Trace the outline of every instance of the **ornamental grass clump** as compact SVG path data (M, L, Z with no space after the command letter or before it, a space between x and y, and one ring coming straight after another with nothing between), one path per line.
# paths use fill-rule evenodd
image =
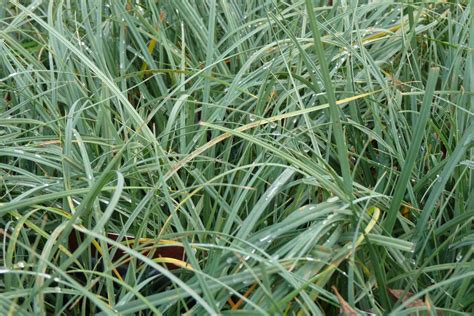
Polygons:
M474 101L474 3L466 1L397 2L383 1L236 1L232 0L38 1L3 1L0 7L0 305L1 315L215 315L219 314L278 315L370 315L466 315L474 313L473 219L474 215L473 125Z

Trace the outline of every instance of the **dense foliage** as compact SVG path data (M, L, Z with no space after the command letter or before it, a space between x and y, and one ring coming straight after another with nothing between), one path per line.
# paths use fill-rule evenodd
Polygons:
M264 314L307 315L367 312L378 314L466 314L474 312L474 229L474 146L474 42L473 1L396 2L392 1L234 0L124 0L8 1L0 1L0 271L0 311L4 315L60 314L79 315L100 314Z

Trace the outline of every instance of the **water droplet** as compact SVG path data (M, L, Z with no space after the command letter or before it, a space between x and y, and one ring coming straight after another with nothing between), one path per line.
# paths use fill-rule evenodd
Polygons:
M296 124L298 121L297 117L296 119L295 117L292 121L293 124Z
M339 200L339 197L335 196L330 197L328 200L327 198L327 202L332 203L330 202L335 202Z
M460 165L464 165L471 169L474 169L474 160L465 160L461 162L460 161Z
M17 267L21 269L23 269L25 267L25 263L23 261L19 261L17 264Z
M37 158L43 158L38 154L33 155Z
M256 120L256 116L252 115L249 115L249 120L250 122L254 122Z
M273 197L277 192L278 191L278 187L274 187L272 188L267 192L267 196L269 197Z
M458 262L462 260L463 257L461 253L458 253L456 257L456 261Z
M232 265L233 260L233 259L234 258L230 257L226 259L226 263L230 265L231 263Z
M269 125L270 127L270 129L275 129L277 126L278 125L274 122L273 122Z
M57 277L56 276L53 280L56 282L60 282L60 279Z
M26 153L22 150L14 149L13 152L20 154L24 154Z
M279 131L275 131L271 134L275 136L280 136L281 134L281 132Z
M263 241L271 242L271 238L272 236L270 235L268 235L264 237L259 239L260 242L265 242Z
M310 150L308 146L304 146L303 151L305 153L309 153Z

